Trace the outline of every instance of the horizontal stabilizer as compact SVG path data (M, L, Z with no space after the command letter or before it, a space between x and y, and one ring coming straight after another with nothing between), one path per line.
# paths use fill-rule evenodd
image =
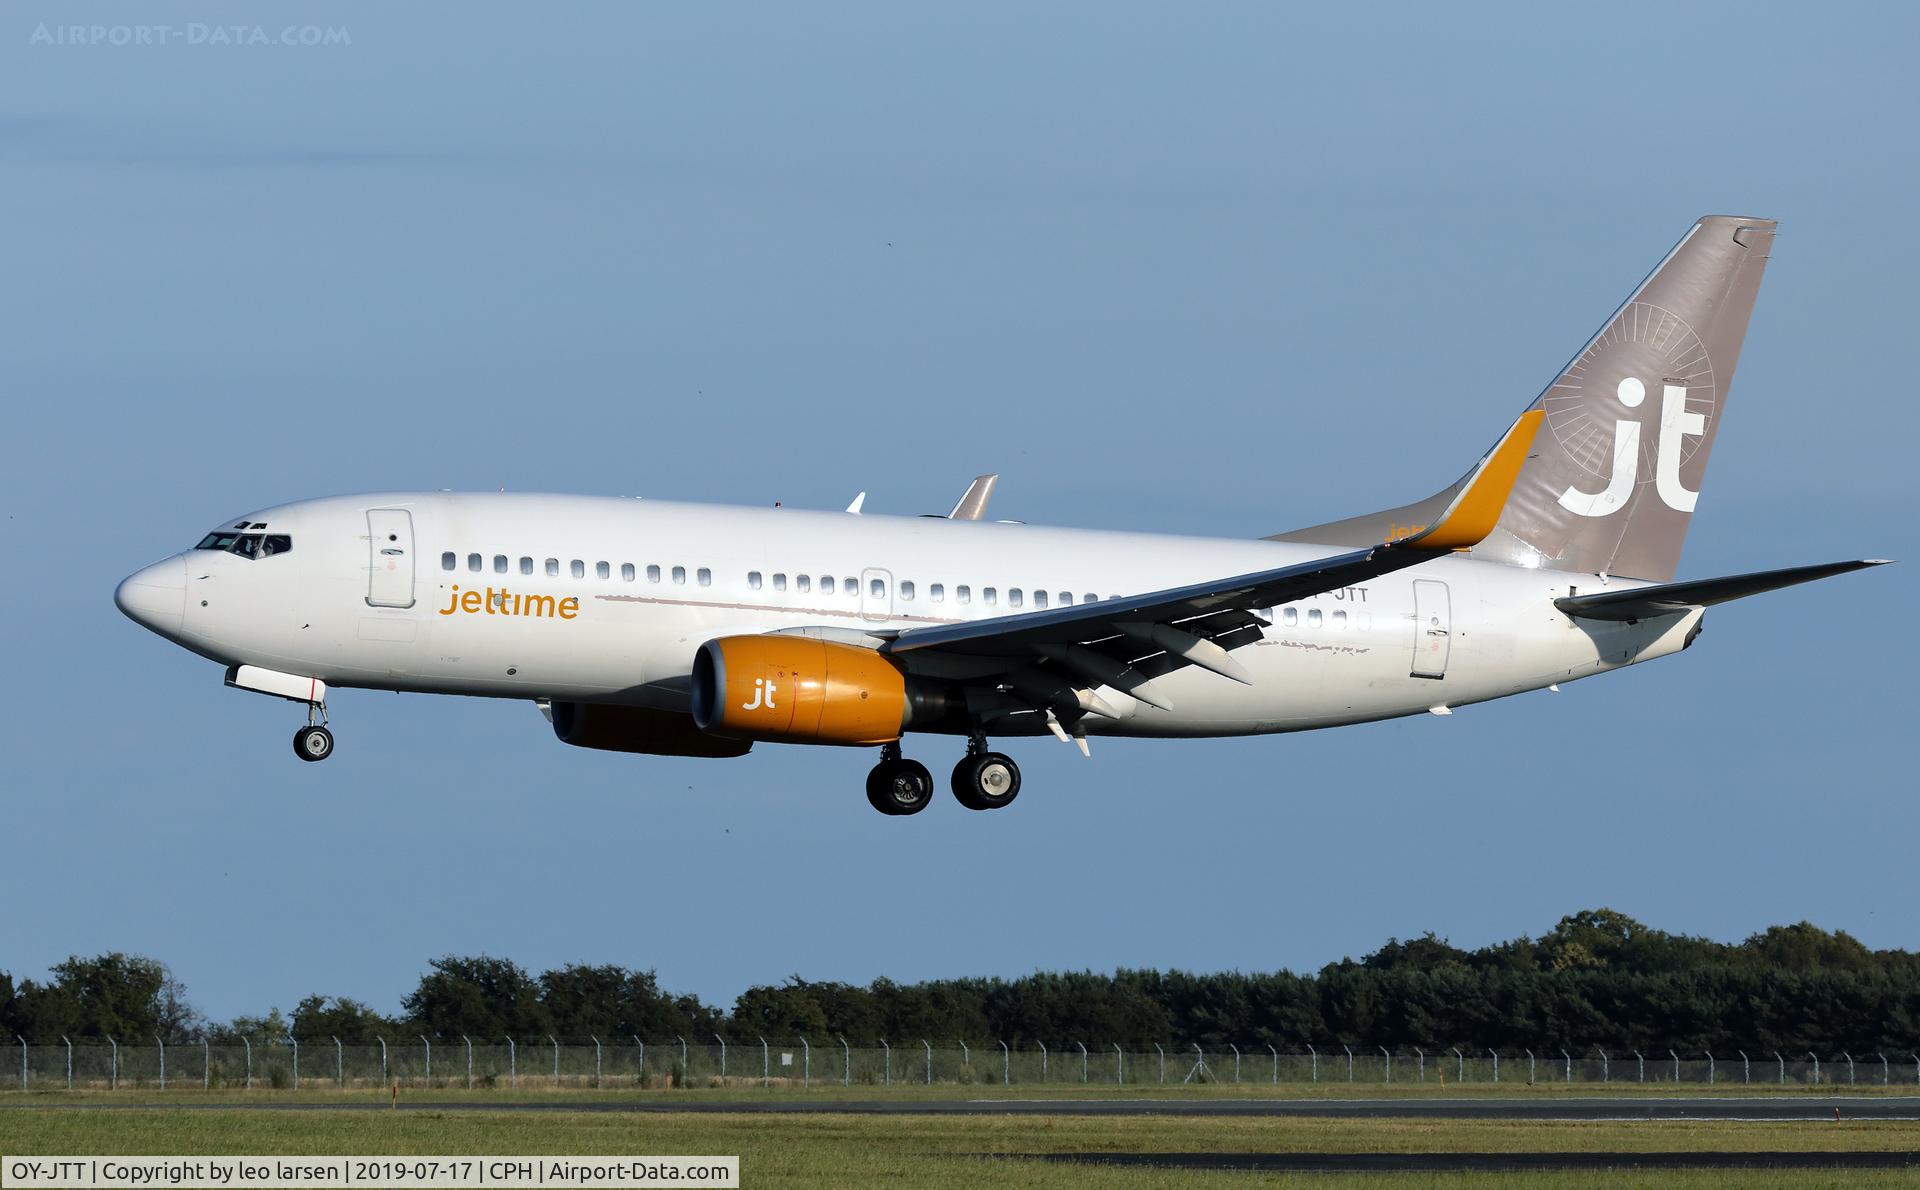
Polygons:
M1886 563L1884 559L1846 561L1574 596L1555 599L1555 606L1569 616L1612 621L1634 621L1717 604Z

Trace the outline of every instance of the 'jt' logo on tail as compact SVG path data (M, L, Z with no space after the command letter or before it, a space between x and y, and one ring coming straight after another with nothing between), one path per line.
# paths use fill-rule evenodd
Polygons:
M742 709L749 711L762 708L769 709L775 709L774 688L773 682L767 679L755 679L753 701L742 704Z
M1687 386L1669 383L1663 385L1659 433L1656 456L1656 489L1663 502L1677 511L1689 513L1694 509L1698 493L1687 489L1679 477L1683 436L1703 436L1706 428L1705 416L1686 409ZM1605 517L1625 506L1636 485L1640 453L1640 423L1623 417L1616 423L1612 470L1606 490L1590 494L1570 485L1558 498L1558 503L1572 513L1589 517ZM1638 408L1646 398L1645 384L1631 376L1619 382L1615 395L1627 408Z

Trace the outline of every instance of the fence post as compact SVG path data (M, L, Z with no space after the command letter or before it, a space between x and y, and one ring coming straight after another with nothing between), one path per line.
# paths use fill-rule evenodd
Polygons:
M505 1038L509 1047L510 1065L510 1088L517 1088L517 1048L513 1038L508 1034ZM383 1048L383 1067L384 1065L384 1046Z
M726 1075L726 1044L724 1040L718 1033L714 1035L720 1046L720 1077L724 1086Z
M118 1071L117 1052L117 1043L110 1035L108 1038L112 1052L110 1071L110 1090L117 1089L117 1075Z
M925 1081L927 1085L931 1085L931 1070L932 1056L930 1042L923 1038L923 1045L926 1051Z
M382 1083L383 1087L388 1083L389 1075L388 1048L383 1036L375 1035L380 1046L381 1054L381 1061Z
M1783 1086L1785 1082L1784 1069L1784 1060L1778 1051L1773 1051L1778 1064L1779 1074L1779 1084Z
M1499 1082L1499 1055L1497 1050L1490 1049L1489 1051L1492 1057L1492 1082L1496 1084Z
M1813 1085L1818 1086L1820 1083L1820 1075L1819 1060L1816 1054L1811 1050L1807 1052L1813 1063L1813 1072L1812 1077Z
M1236 1046L1231 1043L1229 1044L1234 1056L1234 1081L1237 1085L1241 1080L1241 1055Z
M1121 1045L1115 1042L1116 1058L1116 1083L1124 1085L1124 1054Z
M243 1034L242 1039L245 1050L245 1080L243 1089L250 1090L251 1086L251 1053L250 1040Z
M548 1037L552 1050L552 1076L557 1084L559 1073L559 1047L556 1039L550 1033Z
M1709 1087L1713 1086L1715 1082L1715 1061L1711 1051L1704 1051L1708 1061L1709 1067Z
M1465 1080L1464 1075L1464 1056L1458 1046L1451 1047L1457 1058L1457 1083L1463 1084Z
M770 1060L768 1044L764 1036L758 1036L763 1050L763 1089L770 1088Z
M1744 1050L1737 1051L1742 1059L1743 1067L1743 1082L1750 1084L1751 1080L1750 1061Z
M28 1086L28 1048L27 1043L23 1036L15 1035L21 1046L21 1085L23 1092Z
M1529 1049L1523 1050L1527 1054L1529 1061L1529 1070L1528 1085L1535 1085L1536 1080L1535 1073L1535 1054Z
M1914 1054L1910 1053L1910 1057L1914 1059L1916 1067L1916 1083L1920 1083L1920 1054ZM69 1068L69 1085L71 1081Z
M1855 1086L1855 1067L1853 1059L1849 1053L1843 1052L1843 1057L1847 1060L1849 1075L1849 1086Z
M210 1089L210 1042L203 1036L203 1090Z
M1890 1068L1883 1052L1878 1054L1883 1066L1883 1085L1890 1085Z
M1645 1083L1645 1073L1644 1056L1639 1050L1634 1050L1638 1065L1638 1081Z
M970 1067L970 1050L964 1040L956 1039L963 1052L963 1066Z
M1082 1069L1082 1081L1084 1085L1088 1080L1088 1063L1087 1050L1083 1042L1075 1042L1080 1050L1083 1058Z
M850 1048L843 1034L840 1038L843 1049L843 1086L850 1086Z
M1672 1058L1674 1066L1674 1083L1680 1082L1680 1061L1675 1050L1670 1049L1670 1057Z
M596 1054L594 1084L596 1088L600 1088L602 1081L602 1047L596 1035L589 1035L594 1045Z
M645 1045L637 1035L630 1035L635 1042L637 1054L636 1071L636 1077L641 1086L644 1086L645 1074L644 1070L645 1052Z
M1010 1051L1005 1040L999 1042L1003 1050L1003 1086L1010 1084Z
M431 1047L430 1040L424 1035L418 1035L422 1041L425 1052L425 1078L428 1086L431 1087Z
M1602 1057L1603 1065L1603 1083L1610 1083L1610 1060L1609 1056L1603 1048L1595 1047Z
M1271 1084L1277 1085L1277 1076L1278 1060L1277 1049L1270 1043L1268 1043L1271 1057L1272 1065Z
M330 1036L336 1047L336 1089L344 1089L344 1069L343 1048L337 1036Z
M1317 1050L1309 1043L1306 1045L1310 1052L1311 1062L1311 1081L1316 1084L1318 1080L1318 1060Z
M891 1086L891 1052L889 1043L883 1038L879 1040L883 1047L884 1054L883 1077L883 1086Z
M1158 1056L1159 1083L1165 1084L1165 1060L1164 1051L1158 1043L1154 1043Z
M287 1040L291 1047L292 1055L292 1088L297 1091L299 1087L299 1049L297 1040L290 1032L287 1036ZM164 1061L162 1067L163 1086L164 1084Z
M687 1046L683 1037L675 1035L677 1041L679 1042L681 1051L681 1061L682 1075L683 1079L688 1075L688 1063Z
M156 1040L158 1044L159 1058L159 1088L163 1093L166 1087L165 1062L165 1049L164 1038L156 1033ZM25 1084L25 1061L23 1048L23 1089Z
M1566 1081L1570 1086L1572 1082L1571 1067L1571 1061L1570 1054L1563 1047L1562 1052L1565 1065Z
M1424 1083L1424 1050L1416 1046L1417 1063L1418 1073L1418 1081Z
M465 1050L466 1072L466 1086L468 1090L472 1088L473 1073L472 1068L473 1063L472 1046L470 1038L463 1034L462 1038Z
M1049 1057L1047 1049L1043 1042L1037 1040L1036 1043L1040 1048L1042 1055L1042 1082L1045 1083L1048 1079L1048 1065Z
M800 1037L803 1048L803 1090L810 1090L810 1045L805 1036Z
M1350 1047L1343 1044L1347 1059L1348 1077L1349 1084L1354 1082L1354 1061L1352 1052Z

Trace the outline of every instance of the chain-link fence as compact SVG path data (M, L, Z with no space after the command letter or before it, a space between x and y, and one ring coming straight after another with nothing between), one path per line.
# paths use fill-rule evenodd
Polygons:
M348 1045L329 1038L232 1044L95 1041L32 1043L17 1038L6 1089L312 1089L385 1087L580 1088L895 1086L1058 1086L1406 1084L1422 1085L1774 1085L1799 1087L1920 1086L1920 1054L1789 1054L1755 1051L1714 1054L1676 1051L1498 1051L1477 1047L1393 1050L1382 1047L1306 1047L1307 1053L1283 1053L1272 1047L1075 1044L1059 1047L918 1040L854 1045L842 1039L720 1040L589 1039L586 1043L549 1038L435 1039L417 1037Z

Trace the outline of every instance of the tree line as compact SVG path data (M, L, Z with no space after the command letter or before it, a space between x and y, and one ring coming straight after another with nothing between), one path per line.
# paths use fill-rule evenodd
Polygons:
M1564 917L1551 932L1464 951L1430 934L1327 965L1315 974L1128 970L866 984L789 980L747 989L728 1010L662 989L654 972L576 963L535 975L504 957L450 955L435 959L393 1016L345 996L309 995L291 1008L214 1024L195 1011L162 962L118 953L63 961L42 981L0 973L0 1036L33 1039L164 1036L170 1041L325 1039L370 1043L378 1036L622 1038L706 1040L712 1036L997 1041L1064 1048L1075 1042L1275 1047L1291 1052L1346 1043L1401 1049L1461 1044L1508 1049L1840 1050L1904 1052L1920 1043L1920 955L1902 950L1872 951L1850 935L1803 924L1773 927L1734 945L1661 931L1603 908Z

